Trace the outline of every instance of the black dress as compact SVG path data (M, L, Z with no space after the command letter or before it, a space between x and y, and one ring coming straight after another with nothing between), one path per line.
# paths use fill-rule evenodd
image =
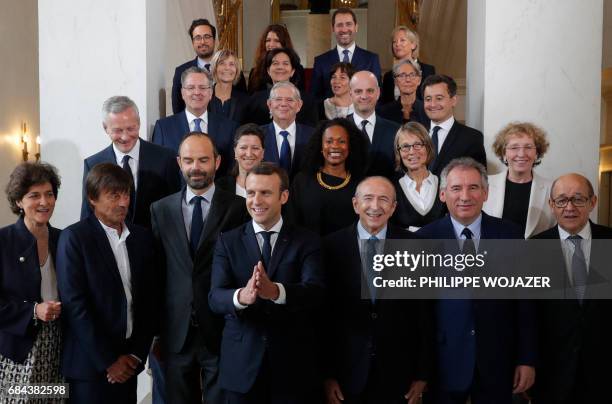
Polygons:
M222 115L231 120L239 124L243 123L244 115L246 107L249 101L249 96L235 87L233 87L230 98L224 102L217 98L214 93L208 105L208 111L215 114Z
M403 117L402 106L399 99L390 102L379 107L377 111L380 116L389 120L402 124L411 121L421 123L427 129L429 129L430 121L425 112L423 102L417 98L415 101L409 119L407 120Z
M506 178L506 185L504 199L504 207L502 215L502 218L513 222L521 227L522 234L524 234L526 227L527 218L529 207L530 194L532 185L532 181L524 183L516 183L511 181Z
M424 215L417 211L406 196L399 182L403 174L400 174L394 182L396 190L397 205L394 213L390 220L393 223L401 227L406 229L411 226L420 228L444 216L447 211L446 205L436 196L433 204L430 210Z
M292 223L309 229L323 236L348 226L355 222L357 218L352 206L352 199L360 179L352 177L346 186L337 190L330 190L325 188L318 183L315 173L307 172L299 172L292 181L289 200L285 214ZM323 182L331 186L336 186L342 183L345 179L321 173Z

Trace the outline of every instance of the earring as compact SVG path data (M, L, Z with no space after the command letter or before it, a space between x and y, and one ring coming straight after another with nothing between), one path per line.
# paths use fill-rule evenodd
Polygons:
M24 211L23 208L20 207L19 212L19 213L22 217L24 215Z

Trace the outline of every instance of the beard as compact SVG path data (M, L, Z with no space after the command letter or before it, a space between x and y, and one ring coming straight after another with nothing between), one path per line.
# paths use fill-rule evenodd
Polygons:
M214 175L204 171L198 170L191 170L184 174L185 181L190 188L197 190L208 188L212 183L214 179ZM191 177L195 175L203 177L196 180Z

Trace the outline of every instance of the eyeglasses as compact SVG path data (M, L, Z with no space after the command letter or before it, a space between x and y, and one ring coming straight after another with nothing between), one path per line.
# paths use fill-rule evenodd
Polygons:
M192 38L194 42L197 42L205 40L209 40L215 38L211 35L209 34L206 34L202 35L197 35Z
M419 75L413 72L411 73L404 73L394 74L394 76L392 76L396 79L408 79L413 80L418 77L419 77Z
M505 149L513 152L517 152L521 150L522 149L527 152L536 150L536 148L534 145L530 145L520 146L517 145L515 146L508 147Z
M423 149L424 147L424 143L418 142L417 143L411 144L403 144L398 146L396 150L403 152L408 152L412 149L416 150L414 151L419 151Z
M584 207L590 199L589 197L581 196L574 196L570 198L564 197L560 197L553 200L555 207L560 208L565 208L571 200L571 202L574 207Z
M182 87L186 90L190 92L195 91L197 87L197 89L203 92L211 88L213 86L207 85L209 86L197 86L191 85L189 86Z

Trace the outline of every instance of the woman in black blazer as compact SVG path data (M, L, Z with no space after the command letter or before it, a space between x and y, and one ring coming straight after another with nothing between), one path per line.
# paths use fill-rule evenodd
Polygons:
M394 57L394 64L404 60L410 60L418 66L422 73L421 80L421 84L417 91L417 98L422 100L422 84L428 76L435 74L435 67L431 65L422 62L418 60L419 54L419 37L417 33L406 26L401 25L394 28L391 34L392 43L391 50ZM387 103L396 99L400 92L396 90L392 69L383 75L383 82L381 98L381 103Z
M11 209L19 217L16 223L0 229L0 385L42 383L60 383L61 379L59 371L60 357L61 330L58 320L61 314L61 306L58 295L54 264L57 243L60 231L48 225L54 209L60 182L54 166L40 163L21 163L11 174L6 190ZM10 399L7 390L0 388L0 403Z
M214 81L213 90L213 94L208 105L208 111L218 115L222 115L231 120L240 124L243 120L245 108L249 100L249 96L245 93L237 89L236 86L242 76L242 72L238 58L233 50L221 50L216 52L212 59L211 72Z

